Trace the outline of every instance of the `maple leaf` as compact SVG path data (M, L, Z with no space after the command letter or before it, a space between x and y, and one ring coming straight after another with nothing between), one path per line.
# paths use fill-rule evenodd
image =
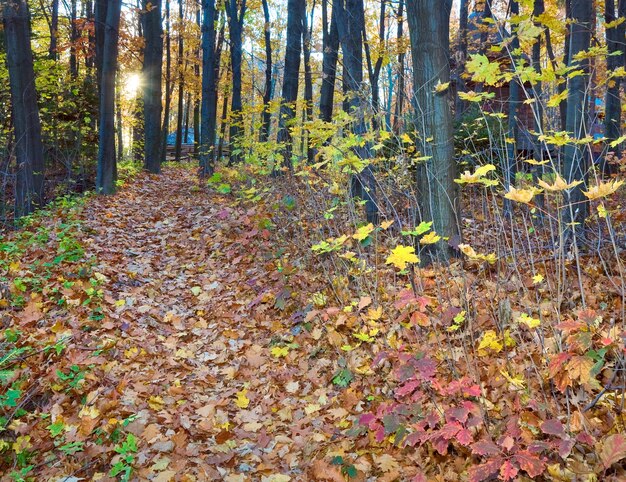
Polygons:
M487 179L485 177L488 173L496 170L495 166L491 164L487 164L477 168L473 174L466 170L461 174L459 178L454 180L455 183L462 184L468 184L481 183L486 186L490 186L497 185L498 181Z
M411 246L407 246L399 245L392 250L391 255L389 255L386 261L386 264L393 264L397 268L402 270L406 269L407 264L411 263L417 263L421 262L415 253L415 249Z
M160 410L164 407L165 403L162 397L158 396L152 396L148 399L148 403L149 407L156 411Z
M425 245L438 243L442 238L433 231L423 236L420 240L420 244Z
M593 200L608 196L614 193L623 185L625 181L621 180L614 180L606 182L601 183L590 188L589 191L583 191L583 193L588 199Z
M493 442L489 440L483 439L471 445L472 453L483 456L488 455L494 455L500 453L500 448Z
M621 461L622 459L626 458L626 435L618 433L609 436L602 441L599 456L603 464L605 469L607 469L617 462Z
M481 482L492 477L497 474L501 466L502 459L499 457L489 460L484 463L470 468L469 470L470 482Z
M591 371L595 363L594 360L586 356L575 356L567 363L566 369L570 378L574 380L578 380L580 384L587 384L591 379Z
M284 357L286 357L289 353L289 349L288 347L284 347L274 346L270 351L271 355L277 358Z
M382 454L374 457L374 461L381 471L386 472L391 472L399 469L399 465L397 461L394 457L389 454Z
M500 352L503 348L503 345L500 340L498 336L494 330L487 330L483 335L479 344L478 349L478 356L485 356L489 354L489 350L496 352Z
M240 391L236 393L236 398L235 403L239 408L244 409L248 407L250 403L250 399L248 397L247 399L247 394L248 390L245 388Z
M540 427L543 433L556 436L561 437L565 436L565 430L563 424L559 420L555 419L551 419L543 422Z
M372 223L370 223L357 229L356 233L352 235L353 238L361 242L365 240L371 233L375 229Z
M518 189L514 187L510 187L508 192L504 196L505 198L513 201L522 203L529 204L535 195L539 193L540 191L534 188L524 189Z
M500 468L500 479L505 481L514 479L518 475L519 469L515 466L507 459Z
M479 54L471 55L471 60L466 65L468 73L472 74L472 80L476 82L483 82L488 85L495 85L498 81L501 75L500 66L497 62L490 62L489 58L485 55Z
M578 185L582 184L583 181L573 181L568 184L557 172L556 174L555 180L553 184L549 184L544 181L540 179L536 182L544 189L553 192L557 192L567 190L572 188Z
M513 458L519 465L521 469L527 472L529 476L534 478L540 476L545 470L545 465L544 461L537 456L526 450L523 450L516 453Z

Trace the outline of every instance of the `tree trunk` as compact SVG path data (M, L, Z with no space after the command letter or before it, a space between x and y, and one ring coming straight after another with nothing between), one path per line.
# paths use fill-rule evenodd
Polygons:
M330 26L328 24L328 0L322 0L323 47L323 57L322 82L320 96L320 118L326 122L331 122L333 113L336 72L338 58L339 40L337 26L337 18L334 8L331 13Z
M398 54L398 77L396 99L395 112L393 126L394 133L397 135L400 133L401 123L404 108L405 92L405 71L404 67L405 61L405 54L404 50L401 46L401 41L403 37L404 13L403 11L405 0L399 0L399 3L397 15L397 33L398 47L400 50Z
M542 82L538 80L533 87L533 97L538 100L533 104L535 120L534 127L537 134L533 136L534 140L534 144L533 159L539 163L543 161L544 155L544 143L538 138L544 129L544 109L541 101L543 93ZM541 63L541 56L542 36L539 35L532 48L532 66L539 75L542 70ZM536 19L545 12L545 5L544 0L534 0L533 17ZM538 193L535 199L538 207L537 215L540 220L543 215L545 203L544 193ZM532 170L534 182L544 174L544 165L537 165ZM539 22L535 20L535 26L548 32Z
M26 0L7 0L4 7L4 30L8 71L12 105L12 118L15 143L16 173L15 198L15 216L20 217L31 212L42 204L44 196L44 158L34 73L32 52L30 41L30 17Z
M365 134L367 130L364 114L366 109L365 100L360 94L363 78L363 32L365 28L364 7L363 0L339 0L334 0L333 7L337 14L338 33L343 52L344 66L344 80L347 91L347 102L345 106L353 117L352 130L358 137ZM375 200L376 196L376 185L371 165L368 164L362 171L353 173L351 180L351 191L353 196L365 200L366 219L370 222L377 222L378 216L378 207ZM363 159L371 158L371 152L368 144L354 148L356 155Z
M465 91L465 83L462 76L465 71L468 49L468 40L467 36L468 32L468 0L460 0L459 32L458 45L458 64L455 75L456 87L456 93ZM456 94L455 101L455 115L457 120L460 120L466 108L466 103Z
M386 8L386 0L381 0L379 20L379 42L378 55L375 65L372 64L371 53L369 42L367 41L366 30L363 30L363 37L367 59L368 71L371 86L372 104L372 108L374 115L372 123L374 129L378 129L379 125L378 118L380 107L379 81L383 60L384 47Z
M184 100L184 96L183 47L184 22L183 1L179 0L179 20L178 43L178 57L177 61L178 73L178 95L177 118L177 122L175 148L175 156L176 162L180 162L181 156L183 132Z
M265 68L265 83L263 97L263 110L261 130L259 136L259 142L266 142L269 137L271 121L271 114L270 105L272 93L272 57L271 34L271 28L269 8L267 0L262 0L262 4L264 15L264 36L266 61Z
M193 126L194 142L194 154L199 160L200 132L200 114L201 94L199 98L194 98ZM201 11L201 6L196 6L196 23L198 27L202 28ZM195 62L194 69L195 79L201 83L200 70L200 66L198 62ZM201 46L195 51L196 58L200 58L200 52Z
M229 21L230 39L230 51L232 75L232 96L231 105L230 144L230 158L231 162L237 162L241 160L236 144L243 133L242 118L242 56L243 52L242 47L243 23L246 10L246 0L240 0L240 6L236 0L226 0L225 6Z
M590 46L590 31L592 11L592 6L590 0L571 0L571 11L569 65L581 70L583 74L568 78L567 112L566 117L566 130L573 140L585 138L588 132L587 98L586 98L589 80L589 61L585 58L578 60L574 59L578 53L588 50ZM572 143L565 145L564 155L563 177L569 183L576 181L583 181L583 183L565 192L565 205L562 218L564 229L570 230L575 224L581 227L588 213L588 203L583 193L588 178L589 158L587 151L588 147Z
M103 41L103 57L100 63L101 67L100 105L99 126L99 143L96 188L97 192L103 194L110 194L115 192L117 173L115 146L115 80L117 69L118 40L121 6L121 0L110 0L108 4Z
M170 16L170 0L165 0L165 31L164 35L165 43L165 55L166 59L165 76L165 95L163 121L161 132L160 162L163 163L166 161L167 151L167 145L169 133L169 127L171 100L173 89L173 85L171 79L171 39Z
M143 29L145 41L143 71L144 86L143 91L144 117L144 130L145 134L144 145L144 168L151 173L159 173L160 169L162 86L161 87L163 46L161 15L161 1L143 0Z
M124 148L123 141L123 126L122 117L121 94L121 89L119 84L120 80L120 74L118 71L117 78L117 87L115 93L116 126L117 144L116 143L117 151L117 160L118 162L122 161L123 157Z
M509 84L508 115L508 132L507 136L510 140L507 143L507 152L505 165L502 168L505 186L508 190L513 184L516 169L517 143L519 130L518 117L519 104L521 100L521 87L517 79L514 75ZM520 47L519 37L512 29L510 47L512 66L513 71L515 71L515 65L518 61L518 56L516 52ZM510 0L509 4L510 10L510 16L514 17L519 15L519 4L517 0ZM506 217L512 216L512 201L504 197L503 204L503 210Z
M456 176L456 165L454 157L453 130L453 119L450 107L449 90L439 93L435 92L435 87L438 82L445 83L450 80L449 45L449 25L452 0L407 0L407 17L409 25L416 107L416 112L422 114L416 120L421 139L430 139L421 146L422 153L430 158L419 165L417 177L418 198L422 221L433 221L433 230L442 237L441 241L429 246L424 254L432 260L446 261L454 254L451 245L460 242L460 231L458 222L459 208L459 198L454 180Z
M313 120L313 86L311 62L311 46L315 5L315 0L313 0L310 16L311 20L309 23L306 11L306 4L303 20L303 36L302 41L304 64L304 84L305 119L309 122ZM314 150L308 146L308 138L307 141L307 162L312 163L314 156ZM308 134L308 129L302 129L303 143L303 151L304 149L304 139Z
M202 4L203 8L202 39L202 97L200 123L200 144L199 151L201 172L201 176L209 176L213 174L214 168L214 155L216 120L217 82L215 68L215 0L204 0Z
M184 124L184 143L187 144L189 143L189 129L190 113L192 105L192 95L190 91L187 95Z
M95 0L95 19L94 23L95 37L95 54L96 76L96 81L99 88L102 86L102 64L104 56L104 46L105 28L107 16L107 11L109 3L107 0Z
M620 91L621 77L618 76L613 78L609 81L606 93L605 128L605 136L608 142L614 141L621 136L621 102ZM607 58L607 71L612 72L626 64L626 58L624 40L626 33L626 23L623 22L618 25L606 29L606 38L609 54ZM616 16L615 0L605 0L605 22L608 24L614 22L618 19L622 19L626 18L626 0L618 0L617 14ZM611 149L619 159L621 153L620 144ZM602 167L602 171L606 173L610 172L609 166L603 158Z
M59 4L59 0L52 0L52 7L50 29L50 35L51 35L49 47L49 58L53 60L57 60L58 26Z
M284 165L292 167L292 140L290 128L295 118L295 105L298 96L298 92L301 50L303 33L303 23L306 12L306 0L288 0L287 36L281 104L279 121L278 142L284 144L282 149Z

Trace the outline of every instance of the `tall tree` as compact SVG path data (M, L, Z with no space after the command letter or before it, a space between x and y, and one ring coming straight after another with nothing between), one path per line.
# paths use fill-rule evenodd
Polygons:
M399 134L401 122L400 121L404 110L405 90L405 71L404 67L405 61L405 52L402 44L402 40L404 36L403 30L404 26L404 8L405 0L399 0L399 3L396 17L397 23L397 29L398 67L398 77L396 99L393 129L396 134Z
M587 92L589 81L589 60L584 56L577 58L578 54L589 49L591 36L590 32L592 11L592 3L588 0L570 0L571 4L570 29L570 44L568 64L581 71L581 75L571 76L568 79L566 130L573 140L585 138L588 132L588 112ZM569 230L574 226L581 226L588 214L588 203L583 192L588 177L589 159L587 149L579 144L572 142L565 146L564 152L563 177L569 183L576 181L584 181L583 183L565 192L565 205L562 218L565 228Z
M329 25L328 12L328 0L322 0L323 51L322 82L320 96L320 118L326 122L331 122L333 111L337 61L338 62L339 39L337 25L337 17L333 8Z
M215 0L203 0L202 4L203 12L202 35L202 92L200 138L199 152L200 156L201 175L206 176L212 175L214 168L214 151L215 143L217 96L217 82L215 66L216 44L216 32L215 28L216 18Z
M179 24L178 33L178 50L177 54L178 84L178 90L177 121L175 147L175 158L178 163L181 159L181 155L183 135L184 96L184 66L183 62L184 46L184 16L183 1L179 0L179 12L178 20Z
M51 37L49 47L49 58L53 60L57 59L58 30L59 10L59 0L52 0L51 16L50 25L50 31Z
M302 42L304 66L304 96L305 108L304 113L307 121L313 121L313 84L311 58L311 50L313 31L314 14L316 2L313 0L309 19L305 8L303 20L303 35ZM314 150L309 146L307 146L307 161L312 163L314 156ZM302 129L302 145L304 150L305 137L308 135L308 129Z
M353 133L361 137L367 130L365 119L366 101L361 94L363 79L363 44L365 24L364 5L363 0L334 0L333 7L337 14L338 33L343 54L343 70L345 87L347 91L344 107L353 117L352 128ZM376 196L376 185L371 165L368 164L361 172L352 174L351 185L352 195L365 200L366 219L371 222L376 222L378 215L378 207L375 200ZM366 144L355 148L356 155L363 159L372 158L370 146Z
M231 121L230 127L231 161L240 161L240 156L234 147L243 132L242 119L242 57L243 51L242 46L243 26L246 9L247 0L225 0L225 7L229 22L230 42L230 58L232 74Z
M607 25L606 32L606 38L609 54L607 58L607 71L612 72L621 66L626 65L626 47L625 43L626 27L626 0L618 0L616 12L615 0L605 0L605 21ZM605 126L605 136L608 141L614 141L620 137L621 133L621 102L620 91L621 77L617 76L609 81L606 93ZM620 157L620 147L618 144L614 149L616 156ZM608 166L603 164L603 171L607 171ZM621 23L617 22L621 19Z
M468 34L469 0L460 0L459 21L458 44L457 51L458 57L457 66L455 74L456 91L461 93L465 88L465 83L462 75L464 74L468 51ZM465 112L466 104L457 94L456 98L455 109L455 115L458 121Z
M171 100L174 85L171 78L171 33L170 0L165 0L165 34L164 32L166 65L165 70L165 92L163 122L161 132L160 163L165 163L167 152L167 146L169 131Z
M34 72L30 36L29 12L26 0L7 0L4 6L4 31L11 97L16 161L15 210L16 217L28 214L42 204L44 192L44 157Z
M435 87L439 82L444 84L450 81L449 45L449 25L452 0L407 0L407 17L409 26L411 50L413 61L413 80L416 110L416 123L422 139L429 139L423 142L421 149L427 160L419 164L416 181L418 190L418 198L422 220L433 222L433 230L443 238L439 242L429 246L425 253L432 260L446 261L453 253L450 245L459 240L460 232L458 220L459 199L454 181L456 177L456 164L454 158L453 129L453 119L450 107L449 89L439 93Z
M155 173L160 173L161 123L162 95L161 73L162 65L163 47L161 13L161 0L143 0L143 26L144 40L143 85L144 122L144 168L150 172Z
M99 128L99 143L96 188L99 193L110 194L115 191L117 176L117 168L115 146L115 83L117 68L119 26L122 0L110 0L108 5L104 31L101 68L100 103Z
M384 58L385 27L386 19L386 10L387 0L380 0L379 28L379 43L377 53L377 59L375 64L372 63L372 57L370 45L367 40L366 29L363 30L368 69L368 73L371 86L372 104L372 108L375 115L373 119L373 125L375 129L378 128L378 121L376 116L379 112L380 103L379 96L379 80Z
M292 141L290 130L290 124L295 117L295 105L298 95L299 75L301 59L301 51L304 26L304 17L306 13L306 0L288 0L287 39L285 54L284 73L282 91L282 97L279 122L278 142L284 143L283 156L284 164L291 167Z
M261 130L259 136L259 142L266 142L269 136L271 117L270 105L272 94L272 56L271 33L270 13L269 11L268 0L262 0L262 5L264 16L264 31L265 57L265 81L263 97L263 110Z

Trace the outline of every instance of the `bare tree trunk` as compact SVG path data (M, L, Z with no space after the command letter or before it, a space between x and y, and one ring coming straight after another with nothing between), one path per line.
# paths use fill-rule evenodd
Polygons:
M371 86L372 104L372 108L374 115L372 122L374 129L378 129L379 125L378 116L380 108L379 81L383 60L385 30L386 0L381 0L379 20L379 37L378 56L375 65L372 65L371 51L369 43L367 40L366 29L363 30L363 39L365 47L368 68L368 72Z
M292 168L292 139L290 131L291 124L295 118L295 105L298 96L299 74L300 68L304 18L306 11L306 0L288 0L287 38L284 73L282 92L282 98L279 121L278 142L284 144L282 149L283 155L283 164Z
M166 161L167 151L167 144L169 133L169 127L171 100L173 89L173 85L171 79L171 39L170 16L170 0L165 0L165 31L164 35L165 43L165 55L166 59L165 78L165 92L164 109L163 122L161 130L160 162L163 163Z
M104 31L103 46L103 57L100 63L102 84L100 88L99 144L96 189L99 194L110 194L115 192L117 177L117 168L115 148L115 80L117 69L118 40L121 6L121 0L110 0L108 5Z
M311 44L315 4L315 0L313 1L310 15L311 19L309 23L305 7L303 22L303 37L302 41L304 62L305 86L304 90L305 112L305 117L306 121L312 121L313 117L313 87L311 61ZM313 162L314 150L307 145L307 162ZM302 129L303 141L303 151L304 149L304 139L308 134L307 129Z
M216 13L215 6L215 0L203 0L202 45L203 60L202 67L202 92L200 138L200 145L199 149L201 176L212 176L214 169L214 155L216 120L217 83L215 67L215 57L216 53L215 44L215 17Z
M606 93L605 136L609 142L614 141L621 136L621 98L620 93L621 77L616 76L609 82ZM626 32L626 23L622 21L623 22L606 29L606 38L609 54L607 58L607 71L612 72L626 64L626 48L624 44L624 39ZM605 0L605 20L606 24L613 24L617 19L626 19L626 0L618 0L617 13L615 7L615 0ZM610 165L606 164L605 157L602 162L602 170L605 174L610 172ZM618 145L611 149L619 159L621 152L621 146Z
M144 115L144 130L145 134L144 145L144 168L151 173L160 173L161 125L162 93L162 65L163 47L161 13L161 1L143 0L144 13L143 18L143 29L145 41L143 70L144 86L143 93Z
M430 245L423 252L422 261L447 261L454 253L451 245L460 242L459 213L459 198L454 180L456 176L456 165L454 157L453 130L453 118L449 102L450 90L437 93L435 87L438 82L445 83L450 80L449 47L449 24L452 0L407 0L407 14L413 63L414 92L417 111L416 123L422 139L430 140L422 143L421 150L428 159L419 165L416 181L422 221L433 221L433 230L443 239L437 243Z
M181 155L183 131L184 101L184 75L183 52L184 45L183 41L184 33L184 19L183 4L182 0L179 0L179 20L178 43L178 57L177 61L178 71L178 90L177 123L175 147L175 156L176 162L180 162Z
M261 130L259 136L259 142L266 142L268 139L270 131L271 119L271 112L270 107L272 92L272 56L271 33L271 28L269 8L267 0L262 0L262 4L264 15L264 31L265 53L266 60L265 67L265 83L263 97L263 110Z
M58 31L59 0L52 0L51 22L50 25L50 35L51 35L49 47L49 58L53 60L57 60L57 53Z
M398 55L398 77L396 99L395 112L393 125L393 129L396 134L399 134L401 126L401 119L404 111L405 91L405 71L404 67L405 61L405 54L403 48ZM399 0L399 3L397 15L397 36L398 44L400 47L403 36L404 17L403 12L405 0Z
M337 18L334 8L331 14L330 27L328 21L328 0L322 0L323 49L323 58L322 81L320 96L320 118L326 122L331 122L333 113L336 72L338 58L339 40L337 26Z
M31 212L42 204L44 197L44 158L34 73L32 52L30 41L30 19L27 2L23 0L7 0L4 7L4 26L8 72L11 95L13 130L15 142L15 156L17 164L15 194L15 216L20 217Z
M243 25L246 9L246 0L240 0L239 7L237 0L226 0L225 6L229 21L230 39L230 46L232 77L231 119L229 140L231 145L230 156L231 162L237 162L241 160L241 156L237 152L235 145L244 131L242 124L242 60L243 50L242 45Z
M586 97L588 92L589 76L589 63L587 58L576 60L576 54L586 51L590 48L592 5L588 0L571 0L569 65L581 70L583 74L568 78L567 110L566 119L566 130L573 139L583 139L588 134L588 118ZM564 228L569 231L574 226L581 227L588 214L588 202L583 193L588 177L589 157L586 146L581 146L573 142L565 146L563 176L568 183L575 181L583 181L582 185L577 186L565 192L565 204L562 217Z

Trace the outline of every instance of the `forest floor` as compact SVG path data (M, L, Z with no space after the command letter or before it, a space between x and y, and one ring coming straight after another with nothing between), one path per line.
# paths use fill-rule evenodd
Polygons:
M200 184L194 169L168 166L160 177L139 173L113 196L61 199L26 221L26 227L0 238L0 274L8 283L0 284L0 384L0 470L1 480L143 480L164 481L415 480L575 480L621 480L626 449L621 391L612 387L620 380L624 346L619 327L622 297L587 259L585 284L589 285L588 309L576 311L575 292L558 307L546 285L554 281L551 266L543 266L544 277L513 265L504 280L484 263L453 262L443 274L435 268L421 268L413 280L384 263L390 249L381 239L397 244L387 222L378 227L362 226L341 238L345 252L338 253L356 275L332 273L332 258L314 257L310 245L324 236L304 204L293 212L294 196L257 187ZM369 290L357 277L372 272L380 289ZM523 314L538 312L541 320Z
M75 237L85 251L83 258L92 261L88 272L68 274L81 261L61 263L60 274L49 277L63 295L65 303L51 302L48 289L27 299L22 310L4 312L4 324L29 335L30 343L62 343L56 357L40 354L28 362L29 377L42 381L19 391L29 393L31 409L38 414L13 425L4 445L29 458L21 472L42 480L90 480L108 480L111 474L154 480L344 480L341 463L332 466L328 461L354 451L354 443L341 434L351 410L362 401L349 389L339 388L331 382L342 352L327 341L320 328L304 331L294 324L294 314L282 308L298 295L285 290L284 277L276 262L277 240L269 238L269 232L258 227L262 216L224 196L199 188L194 170L170 169L158 177L141 174L113 197L92 197L78 213ZM57 247L65 220L52 216L37 229L52 233L49 240L23 254L20 266L13 266L16 276L30 263L37 265L64 249ZM380 459L390 480L399 475L397 461L388 455ZM290 283L307 288L307 273L294 274ZM348 469L372 469L369 456ZM87 309L97 304L96 317Z

